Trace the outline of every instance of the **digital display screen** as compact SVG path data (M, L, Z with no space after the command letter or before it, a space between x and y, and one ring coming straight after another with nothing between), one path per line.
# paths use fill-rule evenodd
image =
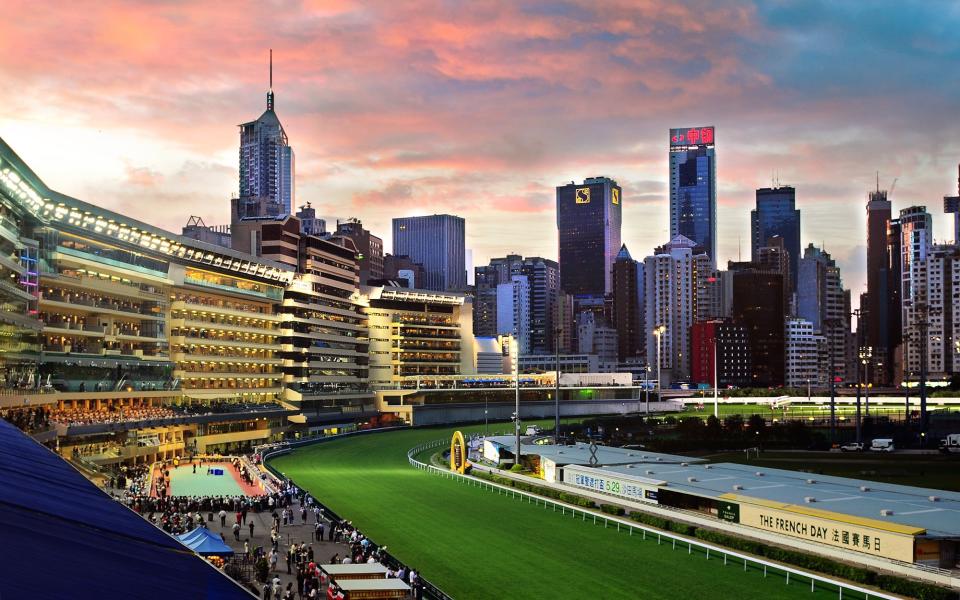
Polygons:
M705 127L679 128L674 128L670 129L670 146L714 145L714 126L707 126Z

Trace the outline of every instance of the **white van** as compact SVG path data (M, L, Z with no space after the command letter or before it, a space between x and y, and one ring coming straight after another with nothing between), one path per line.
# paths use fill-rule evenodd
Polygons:
M895 450L894 443L892 439L884 438L872 440L870 448L871 451L886 452L892 452Z
M530 425L532 426L527 426L525 435L537 435L541 433L541 429L540 427L535 425Z

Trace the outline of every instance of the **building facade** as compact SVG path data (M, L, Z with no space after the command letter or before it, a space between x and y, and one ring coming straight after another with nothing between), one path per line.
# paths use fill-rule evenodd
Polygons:
M929 339L927 330L928 324L943 317L931 312L928 294L929 290L927 283L927 259L933 247L933 230L932 217L923 206L913 206L901 210L899 219L900 229L900 282L903 338L905 339L903 368L908 377L910 373L919 374L921 366L920 353Z
M757 388L784 385L784 317L786 313L784 301L784 279L781 273L762 269L752 263L731 263L728 269L733 272L732 319L746 328L750 344L753 370L752 377L752 386Z
M274 94L272 88L268 92L266 110L255 120L240 125L239 170L240 217L257 216L248 213L246 207L257 202L273 204L277 207L276 214L292 215L295 204L295 162L293 149L289 144L287 135L275 111Z
M826 349L825 339L815 331L814 324L803 318L788 318L785 322L784 338L785 342L785 386L795 388L821 388L827 385L827 372L820 369Z
M798 301L797 316L812 323L815 333L822 335L827 347L828 374L833 377L835 383L844 381L846 374L846 342L849 333L845 313L845 296L839 267L829 254L810 243L805 250L799 266L797 295Z
M751 242L752 260L759 261L761 248L768 246L768 239L777 237L783 239L783 246L789 261L789 293L797 289L797 282L800 253L800 211L796 209L795 188L787 186L772 188L761 188L756 190L756 207L751 212Z
M644 287L645 282L643 264L633 260L626 246L623 245L614 262L613 271L613 322L618 338L618 362L624 362L631 358L636 358L644 355L646 347L643 304L644 300Z
M335 235L350 239L356 249L356 260L359 270L359 280L361 285L368 285L369 280L380 280L384 278L384 256L382 239L363 227L362 222L357 219L350 219L343 221L338 221Z
M698 291L700 278L708 276L712 271L709 256L697 252L699 248L693 241L681 236L676 236L653 256L646 257L644 261L645 282L644 287L644 319L647 330L645 337L647 362L655 369L659 355L661 379L664 385L674 381L684 381L690 378L690 366L689 329L698 319ZM663 331L658 335L654 335L653 330Z
M714 386L715 371L719 388L738 388L751 386L752 364L749 341L746 328L728 320L709 320L696 323L691 327L691 350L692 354L691 383L702 385Z
M671 129L669 146L670 186L670 238L681 235L691 240L716 263L716 154L714 140L714 126Z
M559 265L554 261L540 257L523 257L519 255L508 255L504 257L491 259L488 265L475 267L474 322L474 335L487 337L497 335L497 285L510 281L513 276L523 276L527 278L530 294L529 302L530 312L528 324L531 353L553 353L555 345L554 309L559 294L560 280Z
M496 290L497 336L511 336L516 342L518 352L522 354L531 354L531 308L530 304L531 288L528 277L524 275L513 275L508 282L498 284Z
M385 286L365 289L369 330L369 362L370 384L375 389L395 388L430 377L476 373L475 343L472 331L472 309L469 298L461 294Z
M408 255L412 261L421 264L424 270L424 281L415 284L419 288L436 291L460 291L466 287L465 242L465 222L463 218L451 215L444 214L440 215L418 216L393 219L393 255Z
M901 289L902 285L897 274L890 271L890 256L888 252L888 229L891 219L891 204L886 191L878 189L869 193L866 208L867 232L867 282L866 303L862 306L864 327L862 333L863 345L872 349L875 354L880 355L886 354L894 345L892 341L889 326L891 322L891 310L896 309L891 304L892 284ZM890 382L890 377L881 376L875 383L886 384Z
M601 297L612 292L612 269L614 258L621 247L622 191L616 181L605 177L586 178L582 184L572 183L556 187L556 209L559 245L558 252L561 277L561 286L564 292L577 296Z
M4 242L9 246L1 264L17 283L0 287L4 300L2 323L6 333L0 367L6 389L0 404L44 404L57 431L60 451L67 458L105 463L143 463L193 452L230 452L281 438L291 425L289 418L297 411L283 404L282 359L279 352L280 318L276 310L294 273L286 265L180 236L50 190L5 143L0 142L0 199Z

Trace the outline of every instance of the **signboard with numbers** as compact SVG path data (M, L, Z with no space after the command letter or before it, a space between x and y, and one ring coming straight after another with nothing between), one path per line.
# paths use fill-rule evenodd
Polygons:
M563 483L570 485L637 501L657 503L657 487L665 482L648 478L616 474L612 474L601 469L580 466L568 465L563 469Z
M851 517L837 513L809 509L804 511L815 514L806 514L769 507L749 504L741 502L739 514L741 524L792 537L812 541L846 549L853 553L860 553L914 563L914 535L922 534L925 530L890 524L903 531L891 531L868 526L872 521L883 527L886 523L870 519ZM824 515L836 515L839 519L830 519L817 516L818 512ZM908 533L912 529L915 533Z

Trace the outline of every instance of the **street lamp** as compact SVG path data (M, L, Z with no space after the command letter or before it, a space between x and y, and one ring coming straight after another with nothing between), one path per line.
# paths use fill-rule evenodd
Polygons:
M645 412L648 417L649 415L649 385L650 367L648 362L645 366L644 389Z
M520 442L520 398L519 375L519 349L517 343L517 339L514 335L510 335L510 350L513 361L513 366L515 385L515 433L516 443L515 464L519 466L520 462L521 447Z
M661 324L654 329L652 333L656 336L657 342L657 401L662 403L662 387L661 368L662 364L661 355L662 347L661 338L666 329L664 325Z
M718 346L717 341L716 326L714 326L713 347L713 363L714 379L713 383L714 391L714 415L715 419L719 419L718 386Z
M554 329L555 355L555 368L556 372L555 379L555 433L554 440L555 444L559 444L560 422L560 407L559 403L560 387L560 336L562 329L558 327Z

